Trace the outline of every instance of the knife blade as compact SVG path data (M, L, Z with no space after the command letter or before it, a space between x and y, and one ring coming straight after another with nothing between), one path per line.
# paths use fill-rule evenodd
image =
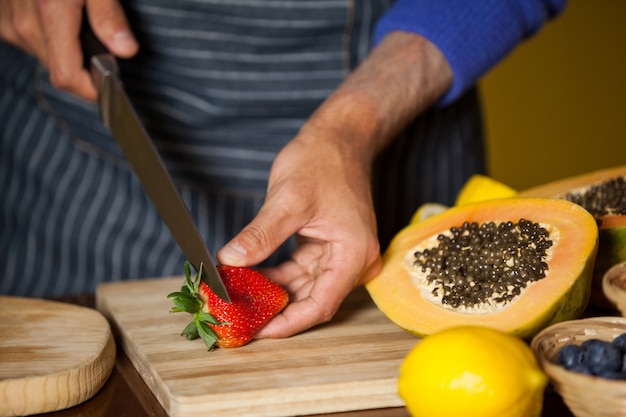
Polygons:
M147 194L152 201L185 256L211 290L223 300L230 302L230 298L209 251L174 183L158 151L139 118L127 95L120 78L117 60L96 37L88 23L86 15L84 15L81 33L81 40L86 67L91 73L98 95L98 103L103 124L109 129L121 148Z

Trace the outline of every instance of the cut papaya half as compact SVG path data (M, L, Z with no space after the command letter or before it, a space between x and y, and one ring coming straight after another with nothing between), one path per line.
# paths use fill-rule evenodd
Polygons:
M520 192L519 196L526 197L553 198L565 199L576 202L586 208L596 219L600 230L599 239L599 248L594 270L590 305L599 308L617 310L617 306L605 295L602 289L602 277L613 266L626 261L626 166L620 166L591 172L555 181Z
M366 288L379 309L398 326L418 336L423 336L455 326L476 325L492 328L527 339L550 324L579 317L585 309L589 300L592 271L598 246L598 230L594 218L579 205L560 199L511 198L481 202L453 208L405 228L395 236L383 256L383 266L380 274L366 284Z

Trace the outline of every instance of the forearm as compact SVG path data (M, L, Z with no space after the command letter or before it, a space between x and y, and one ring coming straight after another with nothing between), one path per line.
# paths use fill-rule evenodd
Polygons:
M363 163L370 164L378 154L398 132L445 93L452 83L452 72L444 56L432 43L418 35L398 31L389 34L371 53L368 57L320 107L302 129L306 130L312 128L316 131L334 130L331 135L312 135L314 140L342 140L332 145L343 153L350 155Z

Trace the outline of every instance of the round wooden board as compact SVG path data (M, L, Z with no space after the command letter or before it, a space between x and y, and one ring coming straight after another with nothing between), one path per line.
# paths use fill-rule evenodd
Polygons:
M68 408L81 403L92 397L102 387L112 371L115 359L115 344L108 321L95 310L66 303L30 298L0 296L0 416L21 416L55 411Z

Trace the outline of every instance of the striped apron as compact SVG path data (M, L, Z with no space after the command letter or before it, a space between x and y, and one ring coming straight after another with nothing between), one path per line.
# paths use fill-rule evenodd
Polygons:
M162 155L211 252L215 253L253 219L264 199L270 167L275 155L296 133L307 118L369 52L374 25L392 0L178 0L136 0L123 3L142 49L134 59L121 61L121 75L133 102ZM47 73L31 58L9 45L0 43L0 293L29 296L54 296L94 292L99 282L181 274L184 258L113 139L101 124L97 107L51 87ZM374 189L383 247L423 200L450 203L468 175L483 170L482 132L476 92L471 92L450 107L432 109L419 118L380 156L375 169ZM289 257L292 241L286 243L265 263L274 264Z

